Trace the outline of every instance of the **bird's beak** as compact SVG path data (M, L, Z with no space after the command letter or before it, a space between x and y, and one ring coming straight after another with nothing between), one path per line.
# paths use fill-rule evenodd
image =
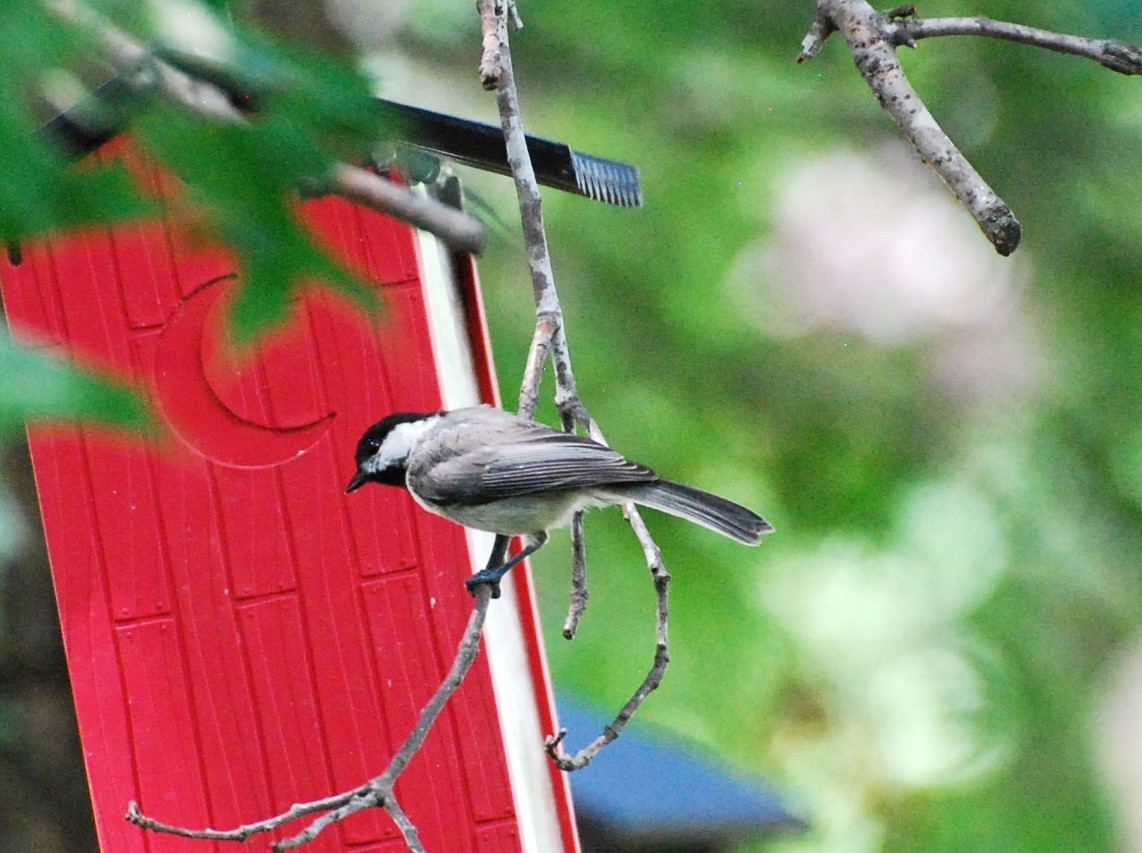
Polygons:
M367 481L367 475L361 471L357 471L350 480L346 488L345 492L350 493L364 485Z

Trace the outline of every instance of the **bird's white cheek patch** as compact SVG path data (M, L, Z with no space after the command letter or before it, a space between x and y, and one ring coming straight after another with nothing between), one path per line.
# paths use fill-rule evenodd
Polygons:
M435 416L424 420L399 424L391 430L384 440L378 452L365 466L371 474L396 465L403 465L420 437L435 425L439 417Z

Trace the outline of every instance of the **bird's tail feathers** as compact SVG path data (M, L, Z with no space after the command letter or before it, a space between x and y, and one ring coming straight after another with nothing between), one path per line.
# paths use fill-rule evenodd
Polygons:
M626 491L626 499L645 506L683 518L706 527L714 531L748 545L759 545L762 535L773 531L773 527L765 519L745 507L714 494L667 480L660 480L650 484L640 484Z

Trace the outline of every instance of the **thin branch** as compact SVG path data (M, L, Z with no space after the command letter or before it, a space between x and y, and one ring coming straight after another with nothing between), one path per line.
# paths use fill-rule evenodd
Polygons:
M495 90L500 86L503 67L500 50L501 40L497 31L503 20L503 9L495 2L477 2L481 18L482 45L483 49L479 70L482 88L489 91Z
M795 62L802 63L812 59L818 55L825 42L836 29L831 19L818 13L802 41L802 49Z
M508 22L511 0L476 0L481 15L484 51L480 69L485 86L493 79L509 159L517 191L536 308L536 326L520 389L519 414L531 418L536 411L542 370L549 355L554 366L556 385L555 401L567 430L583 426L592 438L606 445L605 438L578 395L546 238L541 198L524 137L508 39ZM658 611L655 660L649 673L616 719L589 748L589 756L570 758L558 749L563 734L547 738L547 752L563 770L573 770L583 766L604 746L615 739L643 701L659 685L669 660L666 631L668 574L662 562L661 553L633 503L623 506L643 549L658 592ZM573 526L573 594L564 635L573 635L586 602L585 562L581 581L575 580L576 564L584 555L580 519ZM497 73L489 74L485 66L491 56L498 57Z
M394 216L423 230L431 232L454 249L479 254L485 248L485 227L480 220L439 202L431 197L415 193L404 186L385 179L371 171L344 163L335 163L329 178L328 189L332 194L374 210Z
M1120 40L1091 38L1049 31L1019 24L993 20L984 16L955 18L910 18L888 22L887 33L895 45L912 47L919 39L947 36L982 36L1030 45L1061 53L1069 54L1091 59L1109 69L1125 75L1142 75L1142 48Z
M524 417L533 418L538 402L538 389L546 356L550 355L556 368L557 393L556 400L562 412L565 406L577 416L581 409L576 389L569 351L563 327L563 314L555 284L542 211L542 201L523 130L508 38L509 5L503 0L478 0L484 38L484 51L480 75L486 88L493 79L509 163L516 188L536 308L537 322L521 388L518 411ZM492 55L498 60L494 73L490 74L485 64Z
M537 314L536 323L525 366L517 406L517 412L524 417L534 418L535 412L538 407L539 391L543 372L550 350L554 326L561 318Z
M337 809L326 812L314 820L301 832L289 838L272 844L270 850L277 851L295 849L309 843L319 836L324 830L354 813L358 811L383 805L384 801L377 798L371 790L363 794L352 798L349 802Z
M828 21L844 35L859 71L881 105L892 117L926 163L931 166L974 218L998 252L1005 256L1014 251L1021 239L1021 226L1007 205L979 174L942 129L906 78L895 51L893 29L898 23L888 21L864 0L817 0L818 15L803 45L801 58L806 58L829 33L820 20Z
M213 121L234 124L246 124L247 117L233 105L227 92L210 82L194 76L160 59L146 46L116 27L90 8L73 0L45 0L45 7L59 17L88 31L95 36L126 83L144 93L156 92L190 112ZM485 242L485 227L479 220L431 198L415 194L364 169L344 163L335 163L323 190L404 221L434 234L454 249L475 253L482 252Z
M584 614L589 596L587 584L587 574L583 520L583 512L578 512L573 517L571 525L572 555L572 590L570 596L569 609L561 635L568 640L574 639L580 622Z
M356 797L368 794L368 787L364 786L355 790L312 802L295 804L283 813L267 819L227 830L206 829L191 829L161 822L144 814L135 801L130 801L125 819L140 828L161 833L206 840L244 842L254 835L272 831L293 820L315 813L343 807Z
M402 809L394 796L390 794L385 800L385 808L401 832L409 853L426 853L420 842L417 828Z
M669 662L668 625L668 593L670 576L662 560L661 552L651 537L640 515L630 504L627 508L629 520L642 545L655 588L657 600L656 621L656 651L652 667L638 688L613 721L605 727L603 733L572 756L563 750L562 743L567 733L564 728L556 735L545 739L545 749L555 764L566 772L582 769L606 746L618 738L629 721L645 699L660 685Z
M288 811L265 820L241 826L231 830L190 829L160 822L142 813L135 802L130 803L126 820L144 829L198 839L244 842L254 835L272 831L295 819L319 812L323 813L301 832L271 845L274 851L292 850L309 843L329 826L359 811L380 806L388 811L401 831L411 853L423 853L415 827L395 800L393 787L400 775L420 749L443 708L464 679L479 652L479 643L491 596L490 584L476 587L474 607L450 669L432 697L421 710L417 723L401 748L392 758L384 772L367 783L352 790L313 802L293 805Z
M479 0L484 50L480 68L484 88L495 88L508 157L517 191L536 308L536 322L520 388L517 410L524 417L533 418L537 409L543 369L550 355L556 369L556 403L568 432L578 426L592 422L578 395L567 341L563 328L563 314L555 283L543 218L542 199L526 144L511 61L507 27L514 3L505 6L502 0ZM572 524L572 567L573 588L569 612L564 628L564 636L571 640L584 611L587 599L584 534L581 515L577 515Z
M158 59L149 48L112 24L93 9L75 0L44 0L44 7L52 14L89 32L105 50L111 63L130 86L144 92L156 91L171 101L177 103L206 118L227 123L241 123L246 121L226 92L211 83L194 77Z

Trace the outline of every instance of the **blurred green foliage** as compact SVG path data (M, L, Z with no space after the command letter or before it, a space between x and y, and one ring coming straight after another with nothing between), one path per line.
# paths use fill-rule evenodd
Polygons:
M81 371L57 358L32 352L17 346L6 336L0 337L0 429L7 431L16 426L22 427L24 420L59 420L78 414L120 427L144 429L150 424L149 413L135 390L101 378L87 371ZM0 434L0 439L11 438L10 434Z
M48 117L81 101L86 84L105 80L117 69L100 60L99 28L116 27L142 43L155 45L162 53L189 56L235 90L255 95L259 119L247 124L224 124L170 104L144 87L116 104L146 151L182 180L200 225L233 248L242 270L239 292L230 309L236 338L247 341L283 319L296 286L317 279L337 287L368 308L376 307L367 289L313 241L293 214L299 185L318 186L335 158L364 157L382 133L380 116L366 105L374 84L348 61L285 46L229 19L224 3L145 3L93 0L87 8L108 16L95 25L51 14L39 0L15 0L0 11L0 22L9 44L0 63L0 80L9 94L0 107L0 237L11 244L48 232L154 214L153 206L119 168L73 168L70 158L34 133ZM93 418L117 424L138 423L138 404L125 404L121 391L89 374L73 374L69 381L76 394L56 394L48 406L39 395L9 395L0 411L0 430L19 428L25 420L48 416ZM4 344L0 349L0 376L16 375L29 364L62 380L64 370Z
M650 518L673 574L672 668L640 715L696 739L742 768L775 776L814 830L777 844L784 851L1117 850L1122 822L1103 754L1128 747L1104 721L1120 657L1135 649L1142 620L1142 179L1142 85L1084 60L1011 44L964 38L925 41L901 59L928 106L1024 222L1025 240L1014 258L1000 263L932 176L917 170L836 38L808 65L792 63L812 13L811 3L525 1L513 49L527 130L641 166L648 206L631 212L549 192L544 208L581 392L614 446L668 475L756 506L778 529L754 552L663 517ZM153 106L138 126L150 150L190 182L191 199L247 264L237 328L250 335L278 317L298 279L315 275L356 292L289 216L292 186L369 141L376 128L352 104L369 82L343 64L315 60L228 25L229 74L276 88L257 128L220 128ZM568 583L566 537L557 536L536 562L553 672L560 683L617 709L644 675L653 654L653 593L637 546L613 511L587 519L592 598L579 637L569 645L559 636ZM59 156L32 146L27 106L14 98L0 109L0 237L138 214L140 201L115 172L69 173ZM412 69L396 98L492 118L491 100L475 81L479 20L450 0L412 2L399 45L386 48ZM5 399L0 428L30 416L86 415L135 422L135 402L4 344L0 350ZM511 408L533 321L526 265L516 237L493 246L481 266L505 402ZM981 14L1082 34L1142 41L1139 2L932 1L919 9L924 16ZM0 11L11 46L0 67L8 93L55 87L85 39L21 0ZM510 182L467 172L468 184L514 222ZM165 35L134 3L97 4L141 38ZM595 733L571 732L572 746Z
M0 65L0 86L11 96L0 99L0 228L0 236L7 240L16 240L52 229L72 227L92 221L110 221L143 214L150 208L139 198L121 170L68 171L66 160L40 143L33 135L37 125L27 95L40 87L57 86L67 67L79 64L77 58L89 48L89 41L80 33L59 27L36 0L14 0L0 8L0 28L9 42Z

